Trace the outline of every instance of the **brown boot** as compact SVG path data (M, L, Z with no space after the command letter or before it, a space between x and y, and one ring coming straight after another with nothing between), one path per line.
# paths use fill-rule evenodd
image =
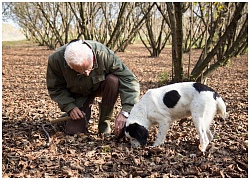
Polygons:
M104 133L104 135L109 135L111 132L110 123L111 117L112 119L113 111L114 107L112 106L108 106L102 105L100 102L99 104L99 112L100 110L99 116L98 133Z

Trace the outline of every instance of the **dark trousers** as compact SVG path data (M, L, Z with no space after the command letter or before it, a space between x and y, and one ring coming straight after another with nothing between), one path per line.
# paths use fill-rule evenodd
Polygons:
M86 121L85 119L75 120L67 120L65 130L66 134L72 135L78 133L87 133L87 129L88 125L86 124L89 120L91 116L91 108L93 104L95 97L102 97L102 105L107 106L111 106L112 108L115 104L117 100L119 92L119 83L118 79L115 75L109 74L106 78L101 84L99 89L89 97L80 109L84 112L86 116Z

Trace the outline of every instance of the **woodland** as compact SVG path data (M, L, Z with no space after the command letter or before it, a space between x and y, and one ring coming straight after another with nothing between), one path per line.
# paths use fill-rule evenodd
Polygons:
M242 2L184 2L177 3L167 2L99 2L4 2L2 6L2 20L6 21L10 17L16 22L27 39L26 41L2 42L2 178L114 178L129 178L133 177L162 178L248 178L248 3ZM205 153L201 153L198 147L199 143L198 135L190 117L174 122L169 129L165 142L162 146L153 148L152 145L157 135L157 126L150 128L149 137L146 147L132 148L127 138L118 140L113 133L108 137L93 135L87 135L80 133L73 136L66 135L58 126L49 126L49 120L59 118L62 113L55 102L50 99L46 86L46 73L48 56L61 46L76 38L83 39L93 39L104 44L116 53L138 78L141 90L140 95L145 94L148 89L160 87L174 82L191 81L201 82L216 90L223 99L227 107L228 117L225 121L216 115L211 127L214 136ZM89 132L97 133L98 118L99 114L98 103L100 99L96 97L89 123ZM117 99L111 125L113 131L115 118L121 109L120 98ZM46 129L49 134L49 139L42 126L47 124Z
M191 118L183 119L172 124L166 138L165 144L158 148L151 148L157 134L157 127L150 128L150 134L146 148L132 149L128 139L117 140L113 133L107 139L94 135L77 134L73 136L65 135L63 131L57 128L54 130L51 126L46 127L51 139L49 144L48 139L42 128L42 124L48 124L49 120L58 118L62 113L48 95L45 80L48 56L53 52L45 47L22 43L18 46L3 46L2 84L2 177L18 178L25 177L40 178L79 177L87 177L91 178L98 177L121 177L125 178L132 177L191 177L228 178L235 177L248 178L248 56L244 55L237 58L233 58L227 66L222 67L207 79L207 84L219 93L227 105L228 119L223 120L216 116L211 126L214 137L213 141L208 145L207 151L203 154L198 150L199 140ZM171 74L165 72L171 72L171 49L165 48L158 59L149 57L146 48L141 45L130 45L125 52L116 53L140 80L141 96L149 89L165 85L162 79L171 78ZM89 132L97 133L98 118L99 114L98 104L96 99L89 124ZM111 127L114 128L114 119L121 109L120 100L116 104ZM195 50L192 54L192 65L199 56L202 50ZM188 54L183 56L187 58Z
M158 57L166 46L170 45L172 49L172 81L177 82L187 80L205 82L207 77L211 75L216 69L227 64L230 59L246 52L248 45L248 3L244 2L169 2L106 2L100 3L94 2L7 2L3 4L2 13L3 21L10 19L17 23L28 40L37 43L42 46L46 46L50 49L55 49L67 43L73 39L89 39L99 41L111 49L115 52L124 52L128 45L138 41L145 46L151 57ZM190 59L192 53L192 49L202 49L202 52L197 60L196 65L191 68ZM189 53L188 71L184 71L184 62L183 53Z

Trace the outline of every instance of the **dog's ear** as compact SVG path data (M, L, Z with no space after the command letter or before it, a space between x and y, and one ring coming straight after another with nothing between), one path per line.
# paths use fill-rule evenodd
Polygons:
M127 127L126 128L126 132L128 132L130 136L136 139L142 146L146 145L147 140L148 136L148 131L145 127L140 125L136 123L132 124L131 124Z

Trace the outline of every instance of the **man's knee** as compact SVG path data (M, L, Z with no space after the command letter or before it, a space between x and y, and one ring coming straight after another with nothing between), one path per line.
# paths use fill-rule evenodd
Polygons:
M114 85L118 85L119 84L119 80L118 77L112 74L108 74L110 75L107 75L106 80L107 82L113 84Z
M114 106L115 103L118 97L119 91L119 78L112 74L109 74L106 78L104 82L102 83L101 87L101 91L102 101L103 105L108 106Z

